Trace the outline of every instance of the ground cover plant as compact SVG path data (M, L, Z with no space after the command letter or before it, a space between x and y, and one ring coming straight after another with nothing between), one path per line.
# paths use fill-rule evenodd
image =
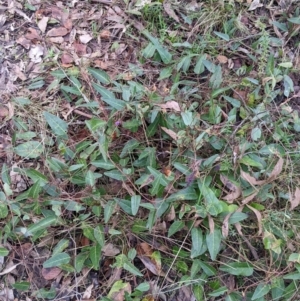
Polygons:
M57 1L32 0L24 1L9 0L1 6L0 135L1 186L0 197L0 300L83 300L87 301L222 300L228 301L253 300L300 300L299 285L300 274L299 215L300 193L299 133L300 69L300 7L297 1L232 0L178 1L123 0Z

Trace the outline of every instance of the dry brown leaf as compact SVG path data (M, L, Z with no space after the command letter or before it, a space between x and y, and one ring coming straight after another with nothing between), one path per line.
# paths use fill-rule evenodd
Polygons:
M58 44L62 44L64 41L63 37L50 37L49 40L50 42Z
M57 276L61 273L61 269L57 267L53 267L49 268L43 268L42 270L42 274L43 278L47 280L51 280L57 278Z
M37 24L42 33L45 33L49 19L49 17L44 16Z
M279 157L279 159L275 166L274 167L267 181L271 181L277 178L278 176L281 172L283 168L283 164L284 162L283 158Z
M137 254L142 256L146 256L150 257L152 255L153 251L151 247L148 243L144 242L143 242L139 244L138 243L137 250Z
M88 300L90 300L92 294L92 290L94 285L92 284L88 286L83 294L82 299L82 301L85 299Z
M248 10L251 11L263 6L263 4L259 2L261 1L259 0L253 0Z
M41 38L39 34L35 28L28 28L26 34L25 33L25 38L29 40L41 40Z
M230 214L227 214L222 224L222 234L224 238L227 238L229 233L229 221L230 217L232 214L233 213L228 213Z
M103 255L106 256L114 256L120 253L120 250L111 243L109 243L105 245L102 249Z
M23 37L19 37L16 41L17 43L21 45L26 49L28 50L29 49L31 45L31 41L22 36Z
M209 227L210 233L214 233L215 226L213 218L209 215L208 214Z
M177 134L173 131L164 127L161 127L163 131L167 133L170 137L176 141L178 139Z
M101 34L99 35L101 39L105 40L109 40L111 35L111 32L108 30L103 30L99 33Z
M174 220L176 216L175 210L174 207L175 206L171 206L169 213L166 215L166 221L170 221L169 222Z
M251 206L247 205L246 205L248 208L254 212L257 218L258 224L258 229L259 227L258 234L259 235L261 235L263 230L262 225L262 216L260 212L256 209Z
M42 61L42 57L44 53L44 48L39 44L35 45L32 45L32 46L28 54L29 57L33 63L38 63Z
M74 63L74 59L73 58L69 53L65 52L64 52L61 57L61 60L62 64L67 65L65 64L70 64Z
M290 209L291 211L295 209L300 203L300 190L297 186L295 192L293 196L290 196L290 201L291 205Z
M259 181L257 180L253 177L247 173L241 170L241 174L242 178L244 178L247 182L253 186L257 185L261 185L267 182L265 181ZM260 183L262 184L259 184Z
M155 262L151 260L152 259L146 256L138 256L138 257L142 262L147 269L152 273L155 275L160 276L161 276L161 270L160 270Z
M167 1L163 1L163 6L166 13L173 19L177 22L180 23L180 21L178 17L171 6L171 3Z
M228 201L226 202L231 203L235 200L241 195L242 191L241 187L238 186L231 182L225 175L221 174L220 178L222 182L228 190L233 191L222 198L222 199Z
M1 105L0 103L0 120L3 121L7 116L8 118L9 112L8 108L4 105Z
M222 64L226 64L228 62L228 58L226 56L222 55L218 55L217 58L217 60Z
M154 104L162 108L163 109L171 109L177 112L181 112L178 102L174 101L169 101L163 104Z
M47 32L46 36L51 37L60 37L65 36L68 32L68 30L64 27L57 27L52 29Z
M94 38L92 36L88 34L83 34L85 35L80 35L79 38L80 42L84 44L86 44Z
M258 191L256 192L251 195L250 195L244 199L243 198L242 204L245 205L254 199L255 197L258 193Z
M87 46L78 42L76 42L72 44L74 45L73 46L77 55L81 56L86 54L86 52Z

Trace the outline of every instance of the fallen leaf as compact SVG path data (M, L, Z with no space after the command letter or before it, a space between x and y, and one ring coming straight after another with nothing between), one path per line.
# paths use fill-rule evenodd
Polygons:
M73 46L77 55L81 56L86 54L86 50L87 46L83 44L76 42L73 45Z
M111 243L109 243L105 245L102 249L103 255L106 256L114 256L120 253L120 250Z
M256 209L251 206L247 205L246 205L249 209L253 211L257 218L258 223L258 227L259 229L257 234L260 235L261 235L263 230L262 225L262 216L260 212Z
M172 139L176 140L178 139L177 134L173 131L164 127L161 127L163 131L167 133Z
M50 268L42 268L42 274L43 278L47 280L51 280L57 278L57 276L61 273L61 269L57 267L52 267Z
M100 35L100 39L101 38L105 40L109 40L111 35L110 31L106 30L102 30L100 33L99 37Z
M25 38L29 40L41 40L41 38L39 34L35 28L30 28L32 27L28 28L26 34L25 33Z
M228 58L226 56L222 55L218 55L217 58L217 60L222 64L226 64L228 62Z
M82 299L89 299L91 298L92 290L94 285L92 284L88 286L83 294Z
M227 214L222 224L222 234L224 238L227 238L229 233L229 221L230 217L232 214L233 213L228 213L230 214Z
M131 292L131 287L129 283L125 283L121 280L117 280L113 285L110 291L107 296L112 300L115 301L124 301L125 299L125 295L126 291L130 296Z
M227 177L222 174L221 174L220 178L222 182L228 190L233 191L222 198L222 199L228 201L226 202L231 203L235 200L241 195L242 191L241 187L238 186L231 182Z
M163 1L163 6L166 13L173 19L177 22L180 23L180 21L178 17L171 6L171 3L167 1Z
M250 6L248 10L251 11L263 6L264 5L260 3L260 0L253 0L253 1Z
M74 61L73 57L68 53L66 52L64 52L61 57L61 60L62 64L66 65L67 64L72 64Z
M45 33L49 19L49 17L44 16L37 24L42 33Z
M50 36L49 41L53 43L60 44L64 42L64 39L61 37L51 37Z
M245 198L242 202L243 206L244 205L248 203L252 200L254 199L254 198L258 193L258 191Z
M47 32L46 36L51 37L60 37L65 36L68 32L68 30L64 27L57 27L52 29Z
M295 192L293 196L290 196L290 201L291 205L290 209L291 211L295 209L300 203L300 190L297 186Z
M278 161L274 167L268 179L268 181L274 180L274 179L278 177L278 176L281 172L283 168L283 164L284 162L283 158L280 157Z
M81 43L86 44L94 38L92 36L88 34L84 34L84 35L79 36L79 39Z
M22 36L23 37L19 37L16 41L17 43L21 45L26 49L28 50L30 48L31 42L31 41Z
M169 101L163 104L154 104L164 109L171 109L177 112L181 112L181 110L179 106L178 102L174 101Z
M4 105L1 105L0 103L0 120L1 120L3 121L7 116L8 118L9 112L8 108Z
M31 49L30 50L28 55L32 62L37 63L41 62L42 60L42 58L41 58L44 52L44 48L39 44L35 45L32 45Z

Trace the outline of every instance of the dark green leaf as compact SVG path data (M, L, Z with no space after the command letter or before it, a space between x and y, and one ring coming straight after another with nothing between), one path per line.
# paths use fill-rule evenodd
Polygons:
M172 225L170 227L168 231L168 237L172 236L174 234L182 229L183 229L183 228L185 225L183 221L174 221Z
M215 229L213 233L210 233L206 235L206 242L210 255L210 256L213 261L217 259L216 258L220 250L222 235L220 230L219 229Z
M43 267L46 268L48 268L60 266L60 265L69 263L70 259L70 258L69 254L65 253L59 253L54 255L43 263Z
M88 68L89 73L93 76L103 84L105 84L105 85L110 83L110 78L108 74L104 71L99 69L93 68Z

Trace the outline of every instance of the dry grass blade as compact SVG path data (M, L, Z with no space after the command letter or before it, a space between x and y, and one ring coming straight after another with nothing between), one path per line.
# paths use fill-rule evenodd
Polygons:
M258 193L258 191L245 198L242 202L243 205L245 205L249 203L249 202L253 200Z

